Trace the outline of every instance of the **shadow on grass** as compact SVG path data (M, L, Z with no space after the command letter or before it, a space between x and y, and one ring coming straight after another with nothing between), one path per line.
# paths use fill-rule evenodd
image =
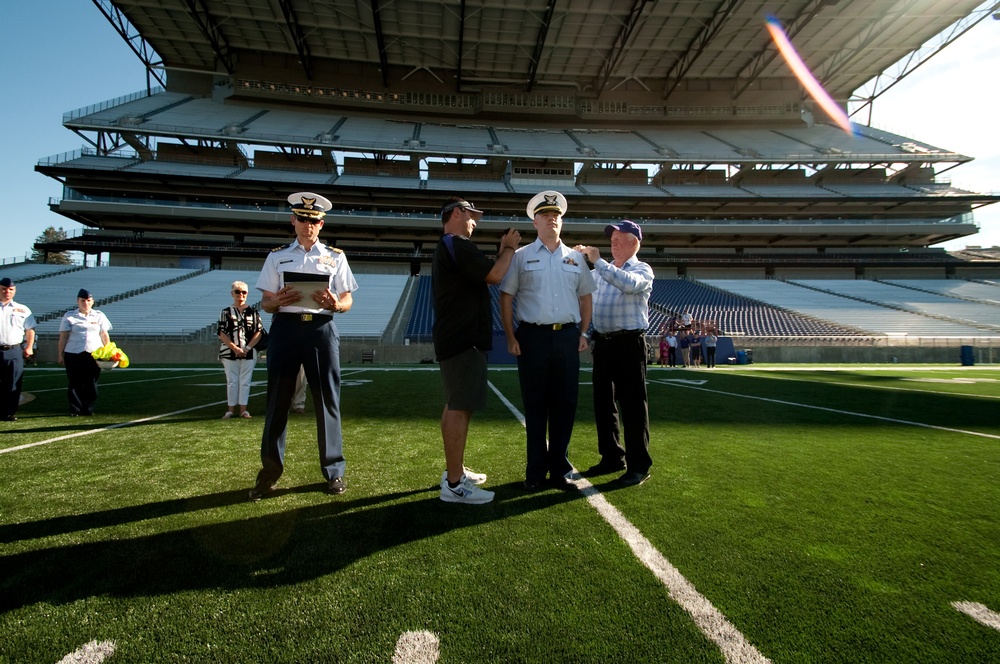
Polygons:
M493 503L473 506L442 503L435 494L425 499L407 500L438 487L353 499L335 496L324 504L146 536L64 546L0 556L0 612L42 602L61 604L101 595L132 597L204 589L266 588L295 584L327 575L384 550L453 531L499 521L583 497L554 491L527 494L515 483L493 487L498 496ZM0 542L11 542L125 524L177 513L230 506L247 501L246 489L1 527ZM323 491L325 483L285 489L283 493ZM265 502L281 501L281 491Z

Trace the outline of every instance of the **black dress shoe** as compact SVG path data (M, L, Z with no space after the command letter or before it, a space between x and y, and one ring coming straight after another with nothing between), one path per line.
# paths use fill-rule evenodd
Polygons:
M337 477L329 480L327 491L329 494L336 495L342 494L348 489L345 480L341 477Z
M635 486L640 485L650 478L650 473L648 472L628 472L624 474L617 480L619 484L626 486Z
M17 421L18 418L14 415L8 415L3 418L4 421L11 421L9 422Z
M249 491L248 498L251 502L256 502L271 495L275 488L276 482L270 481L258 480L256 483L254 488Z
M522 488L528 491L537 491L543 489L543 481L535 481L525 480L522 485Z
M593 476L613 473L625 470L626 466L624 462L620 461L606 460L602 459L600 462L587 469L583 474L586 476Z
M560 490L568 492L577 492L581 489L575 483L564 478L556 478L549 481L551 487Z

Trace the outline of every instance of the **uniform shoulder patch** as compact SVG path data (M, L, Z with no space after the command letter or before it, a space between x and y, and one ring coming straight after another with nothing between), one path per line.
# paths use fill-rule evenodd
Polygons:
M334 247L330 249L335 253L342 254L343 252L343 250L339 248Z
M284 245L275 248L270 251L273 252L279 251L283 249L289 248L291 245L291 243Z

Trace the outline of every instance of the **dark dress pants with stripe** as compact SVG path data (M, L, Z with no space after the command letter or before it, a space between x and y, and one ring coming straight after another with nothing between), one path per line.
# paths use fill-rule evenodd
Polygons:
M339 359L339 334L331 316L317 316L311 321L302 321L297 314L279 314L272 318L267 359L268 380L267 405L261 448L262 469L258 475L258 481L276 481L282 474L289 411L295 391L296 381L300 366L304 369L313 400L317 426L317 441L322 474L326 480L344 476L345 469L340 410L341 373Z

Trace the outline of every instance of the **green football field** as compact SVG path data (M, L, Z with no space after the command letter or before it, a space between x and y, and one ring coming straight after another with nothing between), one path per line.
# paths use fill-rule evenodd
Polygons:
M104 373L95 417L69 418L62 369L29 368L18 422L0 425L0 662L297 662L1000 662L1000 369L988 367L721 367L712 371L649 369L652 478L640 487L616 488L613 475L581 479L581 494L522 491L525 451L517 373L511 367L490 370L490 407L473 418L466 465L487 475L496 499L488 505L448 505L437 498L444 463L438 423L443 400L435 367L352 366L344 369L343 413L348 492L334 498L323 491L312 415L290 417L286 470L275 496L254 504L245 500L259 466L266 372L258 368L248 420L223 420L225 389L222 367L128 368ZM584 368L570 460L581 471L597 461L589 372Z

